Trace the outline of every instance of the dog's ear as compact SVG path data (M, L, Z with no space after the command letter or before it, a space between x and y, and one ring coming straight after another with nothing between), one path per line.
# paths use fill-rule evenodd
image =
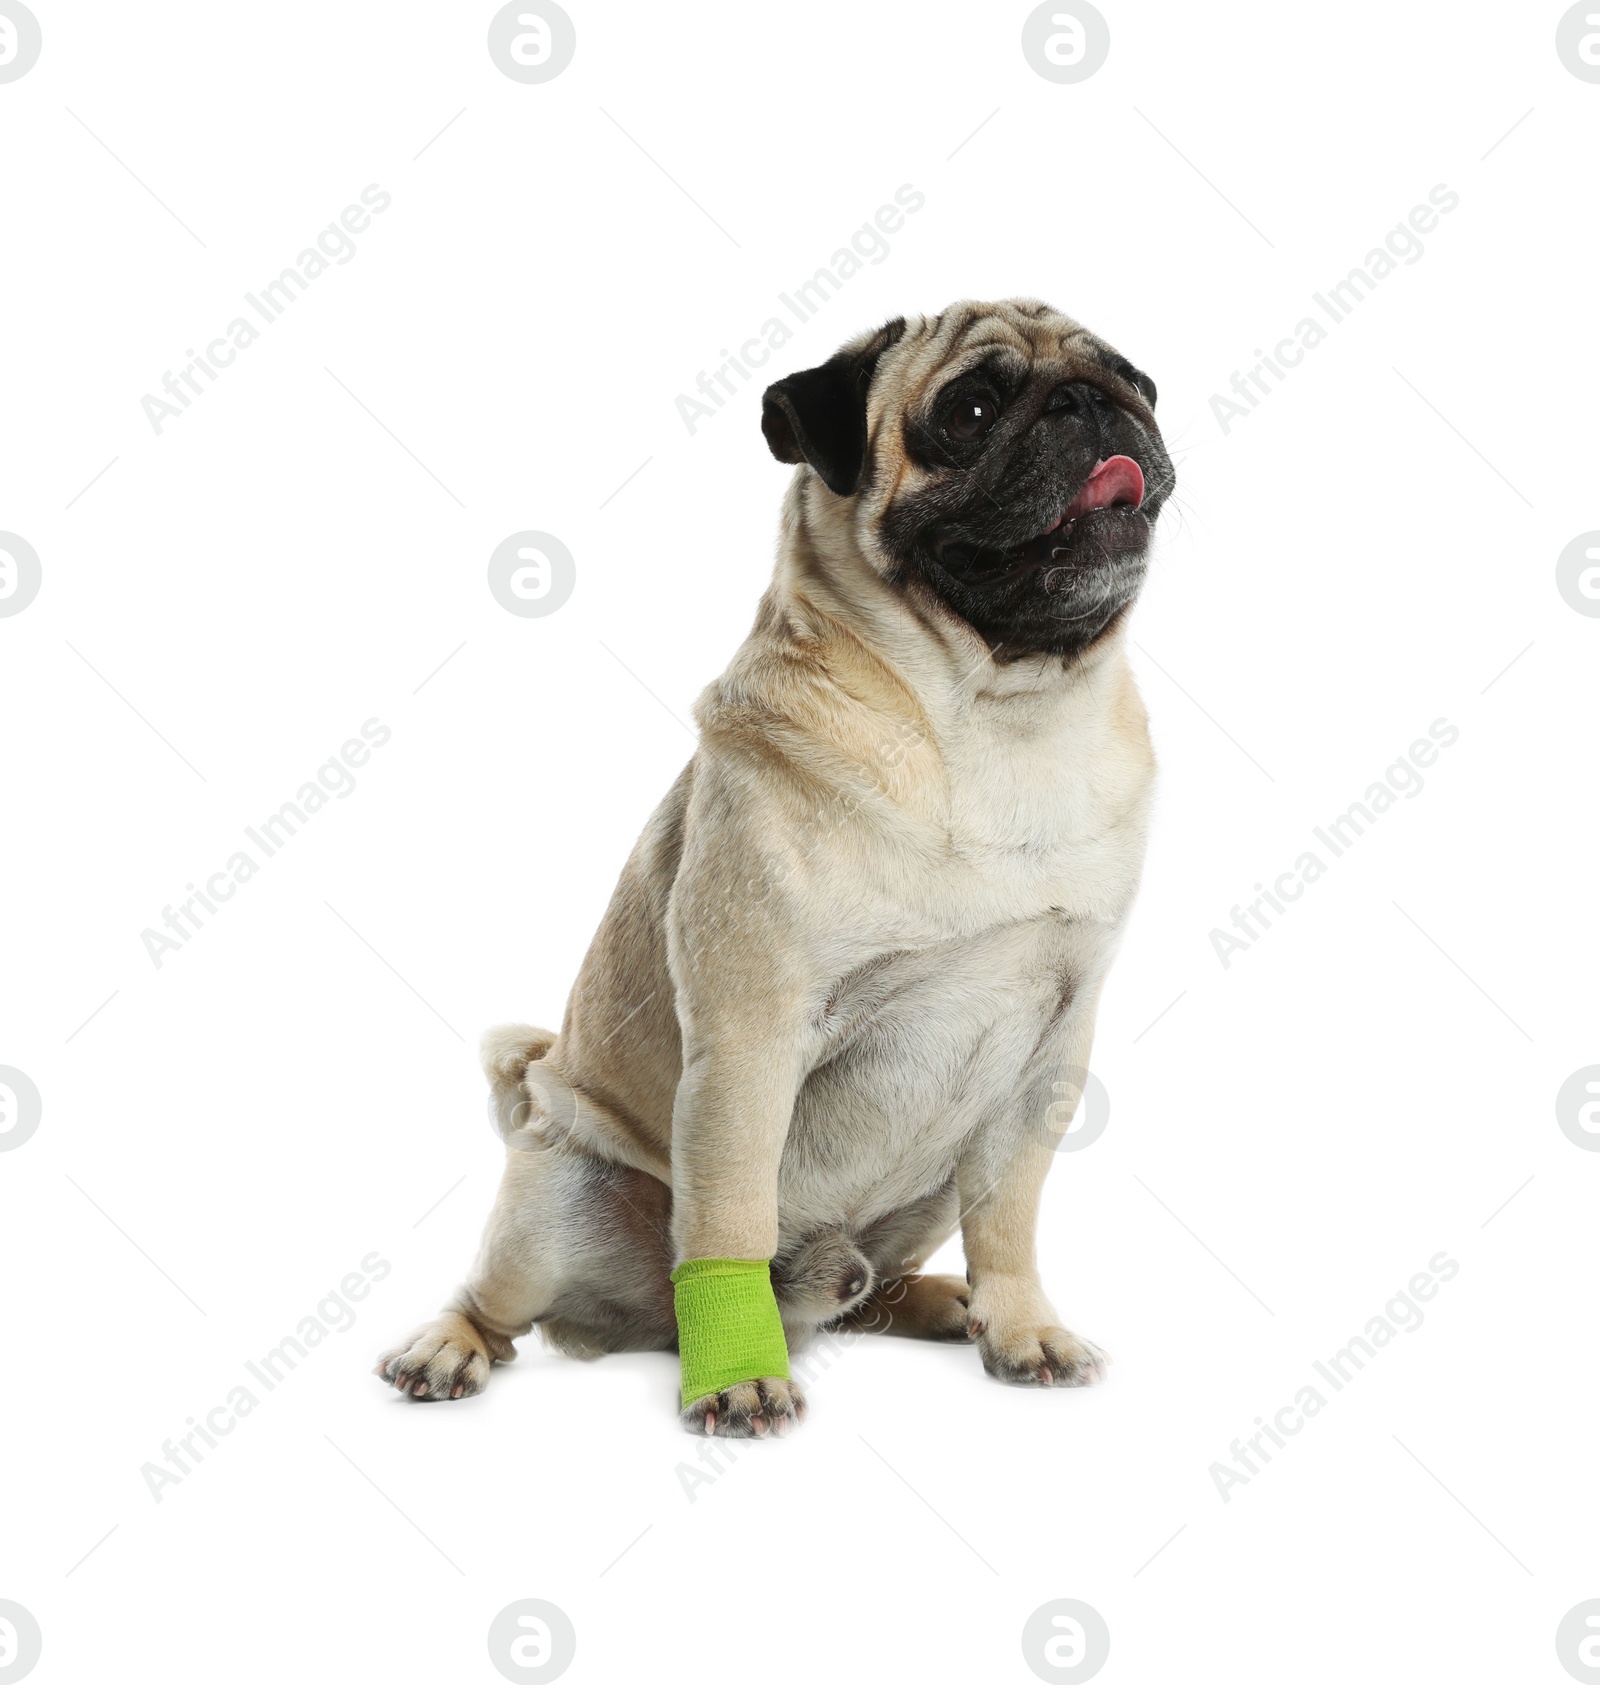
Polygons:
M809 463L831 491L840 496L852 495L859 485L867 454L867 396L879 358L905 334L904 317L886 323L864 346L844 349L820 366L788 376L768 387L763 398L762 430L774 457L785 464Z

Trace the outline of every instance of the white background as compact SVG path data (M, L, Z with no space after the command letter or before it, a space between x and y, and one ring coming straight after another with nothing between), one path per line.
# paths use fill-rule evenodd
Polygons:
M571 1678L1028 1679L1019 1633L1043 1601L1080 1598L1110 1625L1108 1681L1560 1680L1555 1624L1600 1585L1593 1545L1597 1158L1557 1130L1554 1094L1596 1051L1593 716L1599 626L1557 595L1555 557L1596 513L1593 172L1600 90L1561 67L1550 5L1216 7L1106 3L1110 60L1079 86L1044 81L1019 51L1025 6L571 6L578 53L555 81L521 86L489 61L486 5L38 5L44 55L0 95L6 221L0 522L40 552L44 587L0 632L5 864L0 1059L39 1085L43 1125L0 1163L0 1271L7 1303L0 1589L43 1627L39 1681L494 1677L484 1635L512 1599L554 1601L579 1635ZM1102 1014L1094 1064L1113 1101L1106 1135L1060 1163L1046 1194L1040 1261L1063 1316L1118 1360L1101 1390L1037 1394L990 1383L972 1350L864 1341L811 1385L811 1420L685 1495L671 1355L571 1362L529 1342L477 1401L412 1407L370 1377L373 1354L435 1308L466 1268L499 1171L472 1044L491 1022L559 1023L566 990L636 832L692 749L689 707L744 635L768 575L785 471L766 454L753 387L689 435L673 404L907 182L927 203L768 368L809 367L862 327L965 297L1044 296L1152 373L1181 482L1132 632L1163 773L1145 884ZM373 716L394 733L358 779L158 970L140 937ZM1223 435L1208 402L1442 182L1461 205L1257 411ZM394 199L337 265L159 437L139 405L374 181ZM1256 946L1223 969L1208 936L1441 717L1461 739ZM1442 1249L1460 1274L1272 1464L1223 1503L1209 1471ZM336 1333L157 1504L140 1472L374 1250L393 1268ZM576 557L577 589L554 616L516 619L486 589L490 550L527 527L556 534Z

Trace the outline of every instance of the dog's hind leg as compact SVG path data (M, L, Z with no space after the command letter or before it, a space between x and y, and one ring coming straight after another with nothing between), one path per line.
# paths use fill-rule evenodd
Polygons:
M515 1337L526 1333L559 1291L558 1263L552 1248L566 1226L561 1167L550 1153L511 1152L470 1275L439 1316L422 1325L379 1356L375 1372L399 1390L421 1399L460 1398L484 1390L492 1362L512 1360Z
M670 1192L652 1176L557 1145L547 1150L511 1151L472 1272L442 1312L380 1355L374 1372L417 1400L441 1400L471 1396L486 1387L492 1363L512 1360L515 1340L539 1324L552 1343L577 1356L591 1356L607 1350L671 1348L675 1337L670 1280Z
M959 1220L959 1202L954 1182L882 1218L859 1237L859 1244L874 1265L875 1287L871 1297L853 1312L846 1326L863 1331L880 1332L932 1340L964 1340L968 1338L968 1286L964 1277L920 1274L921 1265L955 1230Z
M969 1288L964 1278L958 1276L907 1274L884 1283L845 1323L845 1327L862 1332L876 1332L937 1341L966 1341L972 1337L969 1331Z
M402 1392L425 1401L461 1398L484 1390L493 1363L512 1360L515 1340L541 1322L553 1343L582 1356L605 1350L670 1347L675 1336L670 1280L670 1191L654 1177L597 1156L558 1135L547 1144L516 1115L529 1057L541 1058L553 1039L547 1032L509 1029L485 1037L484 1061L509 1150L502 1180L471 1273L441 1313L380 1355L374 1372Z

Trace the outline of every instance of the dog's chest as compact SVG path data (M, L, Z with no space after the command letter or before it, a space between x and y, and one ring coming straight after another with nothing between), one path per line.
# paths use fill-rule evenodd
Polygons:
M909 1203L948 1180L963 1142L976 1129L1010 1126L1021 1106L1030 1063L1059 1027L1087 973L1097 964L1105 933L1087 931L1062 915L1048 915L912 949L878 954L841 978L823 1008L816 1062L799 1095L784 1159L780 1200L786 1222L863 1224Z
M1058 768L1056 778L1018 787L1014 780L975 778L946 811L946 841L936 856L881 887L876 951L851 956L823 1006L817 1057L799 1098L783 1169L785 1220L858 1223L900 1207L945 1181L973 1130L1015 1127L1043 1054L1061 1056L1075 1004L1101 977L1137 883L1145 833L1143 800L1089 787Z
M1150 762L1103 731L1092 731L1095 742L1086 748L1081 722L1067 718L1052 731L1023 731L980 718L944 746L939 794L924 810L927 831L914 843L907 833L904 853L917 855L899 898L890 882L885 922L913 941L979 935L994 927L1049 915L1103 923L1118 922L1136 890L1143 859Z

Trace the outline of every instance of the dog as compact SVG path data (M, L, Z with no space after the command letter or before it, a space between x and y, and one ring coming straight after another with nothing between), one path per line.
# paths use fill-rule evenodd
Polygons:
M412 1399L475 1395L530 1329L574 1356L675 1346L673 1266L686 1259L766 1260L790 1349L829 1324L976 1344L987 1372L1009 1383L1070 1388L1102 1378L1104 1354L1064 1326L1041 1286L1033 1250L1042 1184L1083 1087L1096 1008L1140 878L1154 771L1146 714L1125 656L1125 626L1174 475L1155 417L1155 383L1108 344L1047 304L1013 299L895 320L766 389L761 426L773 456L796 467L783 505L778 563L747 640L697 704L700 744L634 848L580 971L559 1033L518 1025L488 1032L482 1056L508 1160L472 1273L442 1314L380 1356L376 1373ZM685 1426L728 1438L787 1432L806 1410L794 1379L760 1375L687 1403ZM966 1277L920 1273L924 1260L960 1229Z

